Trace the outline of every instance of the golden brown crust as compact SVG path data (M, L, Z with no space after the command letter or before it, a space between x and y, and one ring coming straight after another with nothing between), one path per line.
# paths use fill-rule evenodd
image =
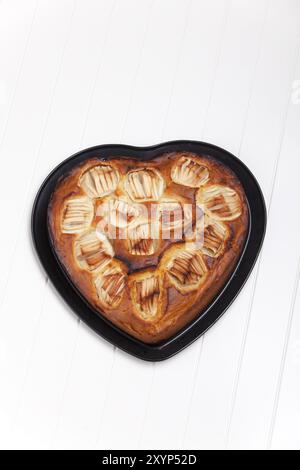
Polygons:
M199 315L218 293L234 269L243 249L248 230L248 207L242 186L231 170L211 157L197 155L186 152L171 152L146 162L132 159L114 157L109 160L91 159L76 167L59 181L51 199L48 210L48 226L55 252L79 291L96 310L124 331L146 343L156 343L170 337Z

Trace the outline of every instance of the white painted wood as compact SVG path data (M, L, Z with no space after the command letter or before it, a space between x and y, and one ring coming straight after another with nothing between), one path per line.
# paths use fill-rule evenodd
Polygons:
M298 209L299 138L300 104L291 101L292 84L300 78L299 52L300 6L297 0L120 0L3 0L0 4L0 148L2 175L0 188L1 214L6 226L0 232L1 259L0 282L0 448L198 448L299 448L300 389L299 374L299 218L295 217ZM246 286L226 315L201 339L174 358L154 365L132 358L101 339L80 322L54 290L38 263L30 242L29 221L33 198L43 179L56 164L80 148L101 143L118 142L146 145L165 140L182 138L203 139L220 145L239 155L254 172L262 186L270 212L268 231L261 259Z
M294 292L290 306L289 317L289 323L287 328L284 348L282 352L282 358L281 369L277 384L276 396L273 411L273 426L270 437L270 444L273 449L299 449L300 445L299 430L299 422L300 414L299 407L294 405L298 401L300 390L299 369L300 371L300 344L299 323L300 313L299 274L299 270L294 285Z
M289 27L292 20L291 12L286 9L286 2L281 1L267 5L259 36L256 57L253 61L252 75L248 85L248 104L243 97L247 90L242 91L247 82L245 78L240 77L239 88L230 86L230 79L225 82L226 72L217 75L216 86L220 88L218 95L224 97L223 101L217 100L215 107L216 125L208 129L211 136L209 140L218 141L220 135L223 140L231 138L232 142L228 147L239 154L242 159L252 168L264 190L267 202L270 198L270 187L272 183L275 163L279 153L282 128L284 123L286 106L290 90L291 70L294 66L296 37L297 29ZM239 378L238 373L250 309L255 286L255 271L240 295L228 312L204 338L204 343L195 391L191 407L192 411L188 428L185 444L190 447L196 446L199 441L204 448L226 447L231 429L231 415ZM290 44L287 55L286 43L282 48L278 40L277 55L273 57L274 41L274 29ZM235 100L238 92L240 93L238 102L245 105L237 114L237 104L232 114L230 102ZM246 434L239 428L242 446L247 444ZM228 127L226 136L223 135L225 122ZM259 310L263 316L263 304ZM224 67L231 61L228 57ZM239 74L236 69L232 74ZM242 120L243 126L238 125ZM240 133L235 134L238 128Z
M13 376L1 390L4 405L9 420L4 431L7 436L7 426L15 442L29 446L34 444L37 434L26 433L26 424L29 418L33 424L37 419L36 430L41 416L44 427L40 433L40 445L48 446L54 432L69 364L77 331L77 324L74 316L65 314L66 306L56 295L50 294L45 298L45 280L40 271L36 260L33 256L29 234L29 223L31 207L34 195L43 179L58 162L80 148L80 137L84 124L98 62L102 53L105 36L105 28L113 3L102 2L102 9L99 1L92 1L83 5L65 1L56 6L51 2L39 6L42 16L37 23L38 29L33 28L31 53L32 63L29 68L31 79L35 63L40 63L46 55L50 61L50 51L56 59L56 67L49 76L52 84L52 94L44 106L45 110L37 111L35 124L40 122L42 111L46 114L43 131L38 140L35 136L36 127L29 128L32 133L30 145L37 140L35 156L31 158L32 165L27 167L26 184L31 184L24 198L26 203L25 212L19 222L17 244L12 262L2 310L4 318L2 324L1 336L14 335L14 340L9 345L7 353L16 357L14 363L4 364L5 373ZM38 107L44 104L34 98L38 84L29 82L23 95L26 100L33 100ZM20 302L15 297L16 281L20 274L20 265L32 274L27 276L24 271L22 284L19 288ZM41 398L40 413L32 415L32 407L35 407L37 396ZM25 151L24 142L14 139L20 155ZM16 115L27 113L28 105L18 101L21 110ZM83 25L86 31L93 30L93 35L78 36L78 31L83 31ZM51 31L62 35L55 47ZM27 299L27 316L22 308L22 299ZM44 96L47 88L44 75L41 79ZM57 398L53 403L53 386L56 382ZM81 50L82 69L78 67L78 54ZM50 371L46 365L48 360L55 367ZM33 151L33 147L27 151L27 160ZM41 341L35 350L35 337ZM85 53L93 46L93 55ZM23 200L18 193L19 207ZM40 380L41 374L45 374L44 379ZM44 42L42 32L47 36ZM65 349L55 346L59 343ZM50 62L50 72L54 68ZM28 127L23 131L28 135ZM19 348L14 348L16 340ZM17 334L14 328L18 324ZM49 401L55 409L49 407ZM41 73L47 75L45 69Z
M299 276L298 262L299 252L296 247L300 234L299 218L294 216L297 212L300 193L298 181L298 158L300 109L290 102L284 126L275 183L269 217L268 229L255 291L243 357L234 409L229 443L230 447L265 448L270 446L273 432L275 415L277 408L277 394L280 390L281 372L281 365L288 333L290 318L293 309L295 284ZM299 70L299 54L297 54L297 69L293 69L289 98L291 94L292 82ZM292 430L285 430L287 436L294 434ZM243 438L239 431L243 427ZM299 407L294 402L295 410ZM283 201L289 201L286 205ZM288 226L284 223L288 220Z
M63 1L58 5L40 2L37 8L15 92L15 95L0 152L5 156L5 169L7 176L2 179L0 192L2 201L1 210L8 227L15 227L1 231L1 245L7 247L3 251L3 261L6 266L7 282L1 305L1 340L5 341L9 361L4 361L1 365L1 375L3 383L1 390L1 405L4 415L1 437L9 438L11 427L15 418L27 371L27 365L32 353L37 334L40 315L44 301L45 277L34 262L29 236L30 210L32 199L28 197L31 185L33 169L35 168L51 102L57 74L60 67L64 42L66 38L67 26L72 14L72 2ZM21 240L23 250L18 253L16 246L17 240ZM9 204L4 203L9 196Z
M6 135L9 122L12 117L13 110L16 100L16 92L24 65L25 56L28 48L37 7L36 1L21 2L15 0L10 2L2 2L0 5L0 53L2 58L0 68L0 151L3 156ZM6 278L6 271L0 270L0 299L2 296L5 288ZM11 246L10 249L6 254L6 259L9 263L11 252Z

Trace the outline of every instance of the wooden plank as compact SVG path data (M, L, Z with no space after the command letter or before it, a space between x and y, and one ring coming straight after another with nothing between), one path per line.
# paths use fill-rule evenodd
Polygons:
M18 204L20 218L15 220L17 242L12 261L2 311L1 338L5 339L10 360L9 364L3 364L5 385L1 389L1 402L5 408L6 421L5 434L13 442L29 447L38 441L40 446L48 445L56 425L57 415L53 412L59 408L67 372L70 364L77 325L75 316L69 314L65 305L53 290L48 290L45 298L45 282L32 251L29 230L30 213L34 195L45 176L56 164L79 147L79 141L87 109L87 104L97 67L96 59L101 55L106 22L112 5L108 2L90 1L80 5L74 10L74 1L65 1L58 4L46 2L40 4L35 25L32 34L32 41L29 45L17 94L16 105L7 134L8 146L19 156L20 166L16 179L16 191L12 204ZM21 138L16 140L13 130L20 128L22 133ZM7 161L6 166L11 172L14 161ZM16 279L22 279L18 284L18 295L16 296ZM40 418L44 418L44 427L39 428ZM29 109L31 118L24 121ZM82 63L82 68L78 68L78 61ZM87 36L84 31L92 31ZM37 68L37 64L44 65Z
M10 2L4 2L0 3L0 53L1 57L0 72L0 151L3 156L5 140L8 125L12 116L12 113L16 98L16 92L22 71L25 57L28 47L37 8L37 2L34 0L29 0L27 3L14 0ZM7 274L7 270L0 270L0 302L3 295L6 283ZM12 245L8 245L5 255L5 260L8 264L12 251ZM4 158L0 159L3 163Z
M289 328L291 311L294 300L295 280L299 273L298 265L299 253L297 246L300 234L299 218L294 216L297 212L300 192L297 181L298 165L297 149L299 145L299 109L289 102L293 80L297 77L300 63L298 58L297 70L293 68L289 84L288 105L286 117L283 127L282 139L279 151L279 157L269 213L268 228L253 300L250 312L250 318L242 360L229 438L230 447L264 449L270 445L275 421L278 392L282 376L281 371L282 360ZM287 26L290 30L297 25L299 35L299 24L295 23L294 14ZM293 402L295 413L299 412L299 402Z

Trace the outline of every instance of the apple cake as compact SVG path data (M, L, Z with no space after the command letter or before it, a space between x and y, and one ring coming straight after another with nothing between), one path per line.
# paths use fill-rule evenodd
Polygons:
M156 343L168 339L204 312L226 283L237 264L242 252L248 232L248 206L243 188L236 175L226 166L212 157L185 152L173 152L160 155L152 160L139 160L120 156L108 159L92 158L77 166L59 180L51 198L48 209L48 225L51 242L56 255L71 281L96 313L103 316L121 330L145 343Z

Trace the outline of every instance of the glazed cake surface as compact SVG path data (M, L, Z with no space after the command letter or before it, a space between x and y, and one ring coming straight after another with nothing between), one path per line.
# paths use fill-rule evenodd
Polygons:
M92 307L116 326L132 336L146 343L156 343L168 339L202 313L223 287L236 266L243 249L248 231L248 208L243 188L235 174L228 167L209 156L183 152L163 153L152 160L141 160L119 157L104 160L99 158L90 159L75 167L58 182L48 207L48 227L53 249L72 282Z

